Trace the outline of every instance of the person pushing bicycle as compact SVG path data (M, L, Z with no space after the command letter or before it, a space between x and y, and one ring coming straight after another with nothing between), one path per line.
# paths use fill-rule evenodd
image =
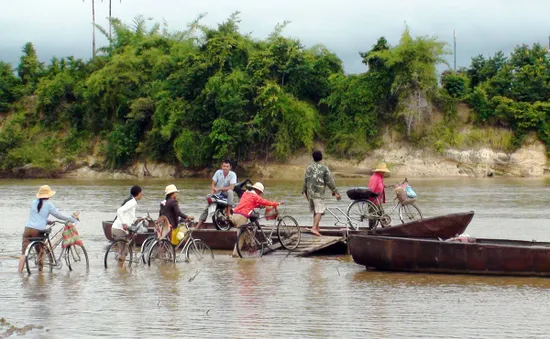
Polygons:
M263 199L261 196L264 192L265 188L263 184L257 181L251 188L251 190L244 193L236 208L234 209L231 217L231 221L237 229L238 234L236 235L238 236L240 232L240 226L241 226L247 223L252 211L256 208L267 206L276 207L283 203L279 202L275 202ZM233 253L233 257L238 257L237 248L237 243L235 245Z
M382 162L383 163L379 163L373 171L373 175L370 177L368 186L374 193L378 194L379 199L373 198L369 198L370 201L377 205L379 201L385 204L386 201L385 196L385 192L384 177L385 173L390 173L390 171L387 167L386 163Z
M50 200L54 196L56 192L51 189L49 185L44 185L39 188L40 189L36 195L36 199L31 202L30 209L30 215L25 227L23 234L22 249L22 254L19 261L18 272L22 273L25 265L25 252L26 248L30 242L29 239L39 237L47 230L49 214L61 220L75 223L78 218L78 212L74 212L71 216L66 216L59 211Z

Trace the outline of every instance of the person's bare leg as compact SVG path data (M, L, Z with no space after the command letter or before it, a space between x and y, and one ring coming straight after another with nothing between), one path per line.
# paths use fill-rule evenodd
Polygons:
M25 255L21 255L20 258L18 267L18 271L19 273L23 273L23 271L25 263Z
M322 215L321 213L315 213L314 215L313 222L314 220L313 226L310 232L318 236L321 236L319 226Z
M237 250L238 243L236 243L234 247L234 249L232 255L233 258L239 258ZM241 229L239 228L237 228L237 239L239 239L239 243L240 243L242 247L242 243L244 240L244 238L239 238L239 234L241 233Z

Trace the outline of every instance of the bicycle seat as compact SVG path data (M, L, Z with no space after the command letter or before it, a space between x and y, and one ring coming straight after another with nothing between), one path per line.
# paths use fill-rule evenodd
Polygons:
M375 198L379 196L379 194L374 192L369 188L363 187L356 187L350 189L346 191L347 196L352 200L364 200L372 198Z
M258 213L254 212L252 212L249 217L250 218L248 218L251 223L253 223L257 221L260 217L260 215Z
M45 230L40 230L39 232L39 236L37 237L30 237L27 239L31 242L36 241L43 241L48 237L51 232L51 229L47 229Z

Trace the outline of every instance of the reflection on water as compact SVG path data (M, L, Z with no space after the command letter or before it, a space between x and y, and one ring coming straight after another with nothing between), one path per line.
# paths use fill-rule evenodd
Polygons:
M22 231L30 201L41 181L0 181L0 208L4 217L0 234L0 316L19 327L29 324L45 326L29 331L26 336L51 338L112 336L123 337L238 337L242 338L293 337L393 338L398 337L452 338L475 337L546 337L549 331L550 279L367 272L348 257L297 258L282 256L271 256L250 260L237 260L230 257L230 252L216 252L216 261L206 263L182 263L157 267L134 267L128 270L115 269L103 270L102 261L106 243L101 228L101 220L112 219L116 208L124 198L133 182L98 181L55 181L50 183L58 193L53 202L65 211L80 210L82 222L78 227L89 253L90 274L73 274L65 267L50 274L19 276L16 272L17 260L10 257L19 253ZM476 180L469 179L434 180L409 180L420 196L418 205L427 216L475 209L476 216L467 232L474 236L550 241L548 225L550 182L545 180L490 179ZM288 201L287 212L296 217L301 225L309 224L311 218L300 192L301 182L266 180L266 198ZM185 212L198 216L203 207L209 182L202 180L179 180L175 183L183 189L181 201ZM139 206L139 213L156 213L167 181L142 181L145 195ZM340 190L366 184L358 180L337 180ZM350 200L338 202L330 199L330 204L345 209ZM322 221L326 226L335 222L328 216Z

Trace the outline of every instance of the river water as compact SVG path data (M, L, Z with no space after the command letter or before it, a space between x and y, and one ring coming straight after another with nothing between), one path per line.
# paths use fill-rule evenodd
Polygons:
M90 256L90 272L86 274L70 274L66 268L50 273L29 276L16 273L17 260L12 257L20 251L22 230L28 214L28 206L42 181L26 180L22 181L0 181L0 210L3 216L0 233L0 316L16 327L36 326L23 336L34 338L60 338L119 337L123 338L180 337L296 338L300 337L383 338L495 338L548 337L550 332L550 279L460 276L368 272L348 257L297 258L281 256L268 256L251 260L235 259L225 252L216 252L216 261L203 263L181 263L175 266L104 270L101 263L106 243L100 221L112 219L116 208L125 197L132 181L52 181L48 183L58 192L53 202L65 212L81 211L81 223L78 228ZM467 231L471 236L550 241L550 179L494 179L421 179L409 180L419 195L418 205L426 216L472 210L477 213ZM301 194L301 182L265 180L266 198L287 201L287 213L294 215L303 226L312 222ZM204 205L209 182L202 180L179 180L175 182L182 191L181 203L184 211L198 217ZM145 193L137 214L156 213L167 181L139 181ZM336 181L343 193L347 187L365 185L361 180L340 180ZM331 201L331 205L345 208L350 201L345 198L340 202ZM0 338L7 333L8 327L0 325ZM326 216L321 224L330 225L335 221Z

